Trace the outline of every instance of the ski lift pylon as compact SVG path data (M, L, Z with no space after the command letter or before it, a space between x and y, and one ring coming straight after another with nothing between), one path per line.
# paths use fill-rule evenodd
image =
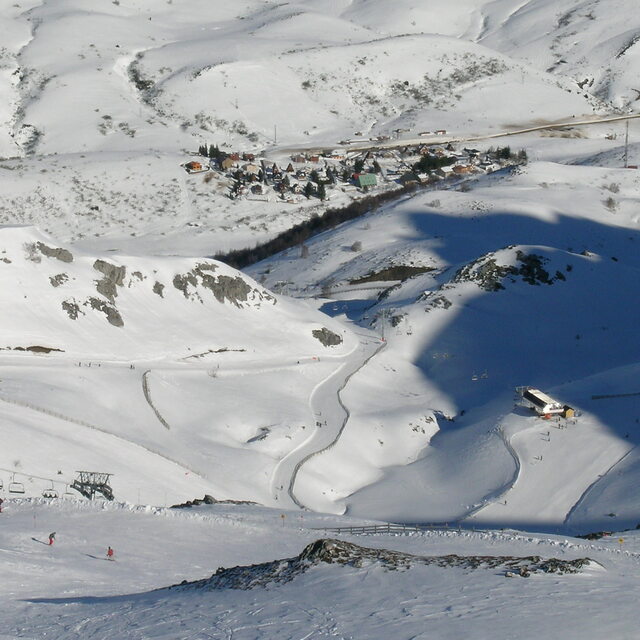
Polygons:
M71 487L90 500L92 500L96 494L100 494L110 501L114 499L112 488L108 485L109 477L114 474L107 473L84 471L78 471L78 477L72 482Z

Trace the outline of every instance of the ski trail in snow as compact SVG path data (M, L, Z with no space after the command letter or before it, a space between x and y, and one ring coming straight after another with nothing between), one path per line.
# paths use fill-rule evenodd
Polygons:
M148 379L148 374L151 373L151 369L144 371L142 378L142 383L143 393L145 398L147 402L162 425L168 430L170 430L170 426L161 414L153 402L151 397Z
M505 434L503 426L500 423L494 432L500 437L510 455L513 459L515 466L514 474L510 480L502 487L492 492L483 498L478 506L473 507L467 514L458 519L459 523L466 519L471 518L478 513L497 501L503 499L506 494L513 488L520 476L521 472L521 462L519 457L512 445L509 438ZM502 416L499 421L500 422L505 416Z
M568 511L563 522L563 526L568 526L570 518L586 499L591 492L599 482L603 480L637 448L637 445L632 447L622 456L607 469L605 473L597 477L585 490L580 497Z
M343 363L337 370L316 386L312 393L309 401L312 413L316 422L316 429L306 441L282 459L274 471L272 478L272 487L282 495L286 484L288 497L299 508L307 508L295 497L294 486L299 470L309 459L326 451L335 445L341 436L350 417L349 409L343 403L340 395L353 375L359 371L386 346L386 342L376 343L369 339L360 343L363 349L364 360L355 359ZM329 416L331 423L323 420L323 415ZM335 407L328 409L333 402ZM338 415L343 418L338 422ZM360 350L356 348L354 354Z

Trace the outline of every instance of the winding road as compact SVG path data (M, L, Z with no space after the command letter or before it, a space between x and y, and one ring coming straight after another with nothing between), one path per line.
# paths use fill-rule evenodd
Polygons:
M298 472L309 459L333 447L342 435L350 416L349 410L343 403L340 395L353 375L359 371L387 345L380 341L375 335L363 337L359 348L355 349L337 368L334 372L316 386L309 399L310 409L316 427L306 441L285 456L276 467L272 475L271 485L274 496L283 507L307 508L295 497L294 488Z

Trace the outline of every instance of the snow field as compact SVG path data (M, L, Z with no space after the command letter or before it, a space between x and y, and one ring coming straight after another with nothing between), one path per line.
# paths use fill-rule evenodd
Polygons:
M4 510L0 546L7 577L0 592L5 617L2 625L6 634L28 629L32 638L100 638L106 633L133 638L224 637L230 634L238 638L301 637L309 633L329 635L408 638L427 633L448 637L463 633L468 637L533 638L562 629L566 638L598 638L606 629L626 640L637 622L632 572L637 567L638 535L625 533L622 545L616 540L590 542L509 532L434 532L404 536L347 536L349 540L365 546L389 548L420 555L471 554L539 555L566 558L591 556L599 564L579 575L537 575L525 581L505 578L503 572L415 566L407 570L387 572L374 565L361 568L321 565L290 582L247 591L173 593L149 590L209 575L218 567L290 557L320 533L299 526L298 518L287 511L283 527L279 511L242 507L203 507L187 511L152 511L106 504L104 510L88 504L46 505L16 501ZM40 543L52 529L58 538L52 548ZM310 514L304 526L321 526L326 520ZM115 563L104 560L107 544L115 548ZM595 616L589 605L600 603Z

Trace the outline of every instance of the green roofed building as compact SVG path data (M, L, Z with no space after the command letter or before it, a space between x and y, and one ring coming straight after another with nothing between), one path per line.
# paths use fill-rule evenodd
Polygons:
M357 186L361 188L368 187L373 187L377 185L377 179L375 174L369 173L362 173L357 176Z

